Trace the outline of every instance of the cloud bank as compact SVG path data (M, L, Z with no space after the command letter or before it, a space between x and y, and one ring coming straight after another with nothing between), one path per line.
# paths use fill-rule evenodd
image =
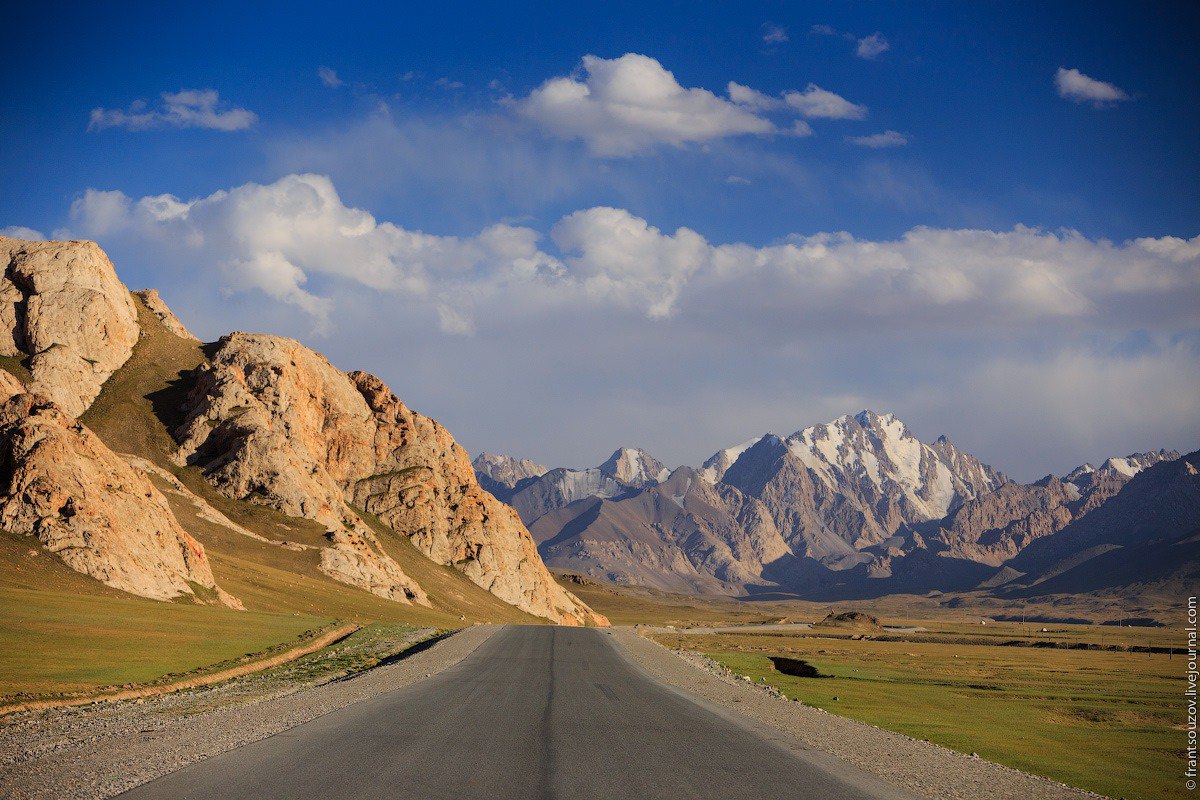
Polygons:
M127 235L216 266L228 291L256 290L303 310L323 325L329 319L331 299L309 288L310 278L355 284L378 292L424 298L443 308L443 330L468 333L475 318L516 304L591 305L635 312L653 320L684 314L791 315L790 329L837 318L839 324L1022 326L1033 320L1105 325L1114 321L1149 326L1200 324L1200 238L1143 238L1119 244L1087 238L1073 231L1053 232L1019 226L1009 231L916 227L895 241L865 241L844 233L794 234L775 244L715 243L685 226L667 233L623 208L595 207L569 213L544 233L528 227L498 223L469 236L436 235L408 229L344 204L329 177L298 173L266 185L251 183L186 201L167 194L133 199L118 191L90 190L74 202L70 214L79 233L97 237Z

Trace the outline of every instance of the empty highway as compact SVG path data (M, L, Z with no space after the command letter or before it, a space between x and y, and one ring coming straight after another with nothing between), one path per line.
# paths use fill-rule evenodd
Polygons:
M547 798L709 798L853 800L904 796L856 776L853 768L830 769L758 736L754 731L660 684L629 662L603 630L531 626L504 628L456 666L409 687L352 705L271 737L194 764L123 794L130 800L309 798L327 800L378 798L466 799Z

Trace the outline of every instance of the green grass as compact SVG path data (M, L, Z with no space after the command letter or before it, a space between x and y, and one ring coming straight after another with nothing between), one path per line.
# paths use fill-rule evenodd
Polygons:
M24 384L28 384L32 377L31 373L27 365L29 357L25 355L17 356L0 356L0 368L10 373Z
M332 622L330 618L235 611L226 608L173 604L137 598L112 589L67 568L39 547L36 540L0 531L0 697L16 694L55 694L130 683L142 683L269 649Z
M988 759L1113 797L1164 798L1178 795L1182 768L1181 704L1183 661L1162 655L917 642L889 642L748 634L655 636L662 644L704 652L738 674L747 675L757 682L764 677L788 696L831 712ZM768 655L784 655L805 659L826 678L800 678L783 675L773 670Z

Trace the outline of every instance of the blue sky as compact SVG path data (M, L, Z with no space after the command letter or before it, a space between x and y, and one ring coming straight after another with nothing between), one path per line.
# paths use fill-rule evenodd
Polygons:
M554 464L598 463L618 444L641 444L675 465L770 429L782 433L867 406L898 412L924 438L943 433L1022 479L1131 450L1199 445L1200 153L1200 56L1192 40L1198 17L1193 4L626 4L395 9L383 4L209 4L176 11L157 3L20 9L12 14L0 99L0 225L99 240L131 287L154 285L202 337L248 328L300 337L344 367L375 370L411 405L444 421L469 448L514 452Z

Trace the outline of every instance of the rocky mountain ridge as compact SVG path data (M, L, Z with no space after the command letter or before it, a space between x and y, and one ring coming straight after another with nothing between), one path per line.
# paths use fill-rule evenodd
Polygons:
M120 457L77 419L124 367L151 325L195 354L200 364L175 382L190 388L183 397L168 384L155 393L155 413L177 420L170 427L178 469L197 467L221 495L319 523L327 531L319 546L279 543L319 559L319 570L334 580L400 603L432 604L429 594L391 555L376 526L399 532L432 562L449 566L498 598L532 614L569 624L607 624L604 619L554 582L517 514L480 488L466 454L441 425L406 408L379 379L364 372L343 373L295 340L236 332L203 349L155 292L130 293L120 282L107 256L92 242L31 242L0 237L0 258L6 259L0 309L13 339L0 345L5 391L12 396L0 408L0 449L6 464L0 483L0 524L13 533L33 536L69 566L125 591L156 599L191 597L206 602L240 603L217 586L202 545L185 528L153 481L179 484L175 476L135 454ZM226 527L265 542L276 542L225 520Z
M802 429L784 439L771 433L719 451L697 469L681 467L664 479L638 486L613 480L612 485L582 482L562 492L563 471L551 470L501 496L513 504L532 531L549 565L620 583L627 582L670 591L745 594L777 589L800 593L918 591L938 588L973 589L1037 540L1057 534L1116 496L1132 476L1155 464L1179 458L1178 452L1160 451L1110 458L1098 469L1085 464L1062 478L1051 476L1031 484L1019 484L941 437L929 444L920 442L896 416L866 411Z

